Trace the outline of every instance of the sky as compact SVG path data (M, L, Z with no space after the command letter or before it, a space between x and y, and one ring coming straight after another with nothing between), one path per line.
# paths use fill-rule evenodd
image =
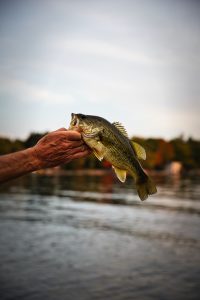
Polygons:
M139 0L53 0L25 0L0 0L0 135L24 139L32 132L41 132L50 131L63 127L68 128L72 112L79 113L97 115L105 118L111 122L118 121L123 124L130 136L159 137L170 139L181 135L200 139L200 1L196 0Z

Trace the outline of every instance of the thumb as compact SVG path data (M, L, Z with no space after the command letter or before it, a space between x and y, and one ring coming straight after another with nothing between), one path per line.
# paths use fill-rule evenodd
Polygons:
M60 131L67 131L67 129L63 127L64 128L60 128L56 130L55 131L55 132Z

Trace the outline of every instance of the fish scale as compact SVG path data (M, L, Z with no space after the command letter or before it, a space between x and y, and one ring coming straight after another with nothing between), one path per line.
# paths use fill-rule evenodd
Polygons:
M145 200L148 196L157 192L155 185L143 169L138 159L146 159L146 153L142 146L129 140L127 133L123 126L118 121L112 124L104 118L97 116L78 114L72 114L72 117L70 125L70 130L79 130L86 144L92 149L95 156L100 160L105 159L111 163L116 174L119 180L123 183L126 179L126 172L131 174L135 182L137 191L141 200Z

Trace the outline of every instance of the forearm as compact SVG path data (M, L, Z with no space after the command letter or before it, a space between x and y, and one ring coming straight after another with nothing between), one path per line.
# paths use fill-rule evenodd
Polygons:
M71 160L84 157L91 153L90 149L84 143L82 139L81 134L76 131L72 131L61 128L60 130L55 131L48 134L38 141L38 142L34 147L21 151L5 155L0 156L0 184L6 181L26 174L43 168L54 167L60 165L64 163L69 163Z
M41 168L40 161L38 160L33 148L28 148L28 149L13 153L6 155L0 156L0 183L6 182L6 181L26 174L37 170Z

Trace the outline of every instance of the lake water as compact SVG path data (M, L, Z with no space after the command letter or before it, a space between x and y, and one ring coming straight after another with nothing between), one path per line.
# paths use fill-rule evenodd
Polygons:
M158 193L144 202L140 201L134 191L130 177L125 184L119 183L115 178L109 174L102 176L45 176L32 174L1 186L0 191L0 299L55 300L59 299L76 300L94 300L98 299L137 300L200 299L200 183L199 178L157 177Z

